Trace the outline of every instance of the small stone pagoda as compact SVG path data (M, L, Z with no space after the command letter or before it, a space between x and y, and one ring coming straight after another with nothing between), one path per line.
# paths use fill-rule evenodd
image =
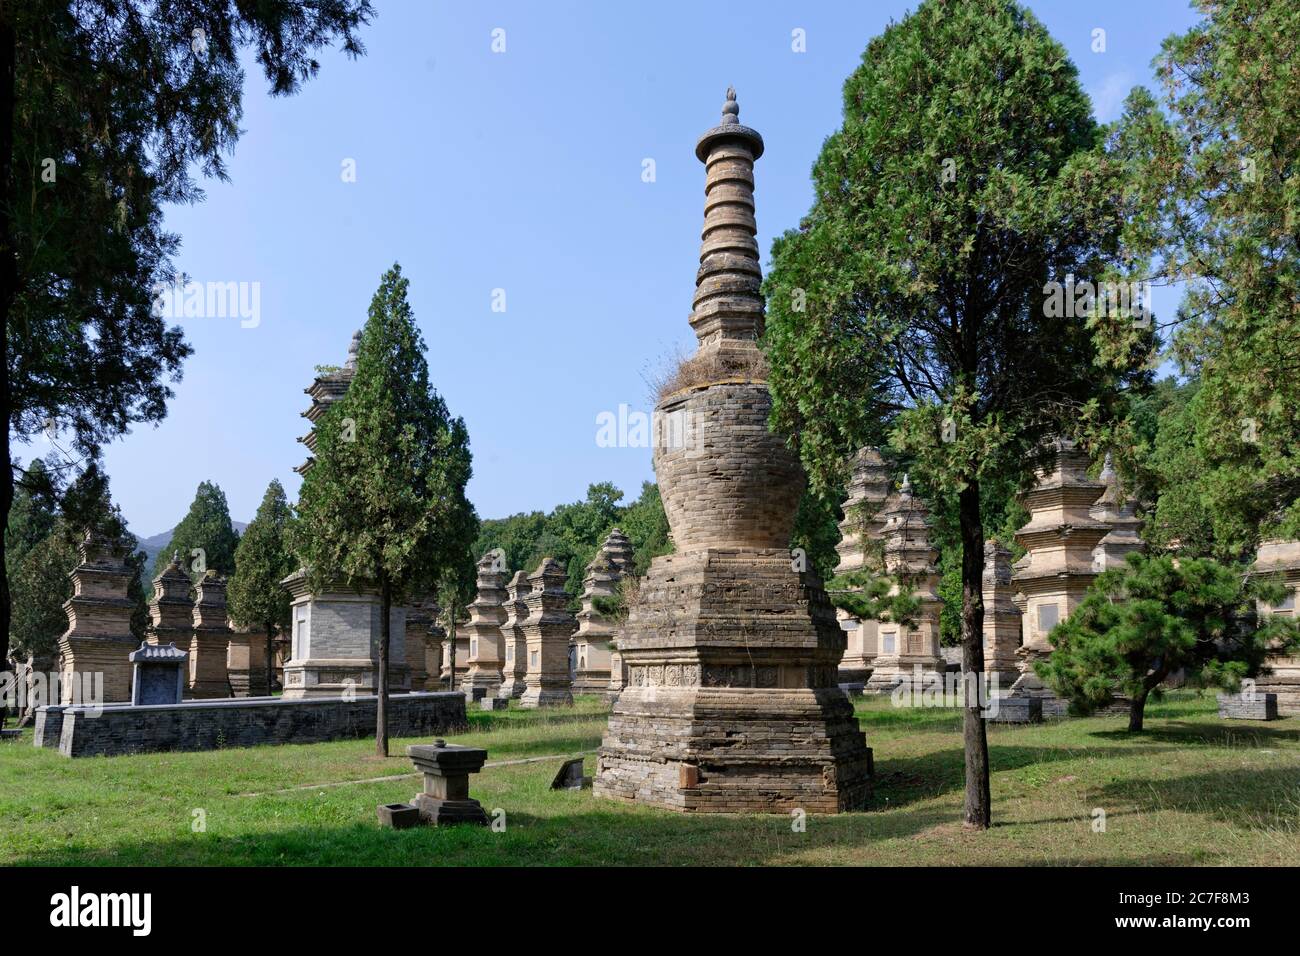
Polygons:
M60 703L70 704L78 694L87 704L85 675L103 674L103 703L131 701L132 665L128 658L139 644L130 631L134 604L128 596L133 570L126 560L125 552L101 535L88 532L79 546L80 562L71 573L73 596L62 605L69 621L68 630L59 638L60 670Z
M1099 572L1124 565L1127 554L1142 551L1145 545L1140 536L1143 520L1136 515L1137 498L1124 494L1120 479L1113 466L1111 455L1107 453L1098 479L1105 487L1101 495L1089 511L1090 517L1112 529L1101 539L1093 552L1094 568Z
M863 807L870 794L870 753L836 674L846 641L821 582L790 551L793 521L805 479L797 459L768 424L771 400L758 340L765 323L754 209L753 163L764 152L761 135L739 123L735 92L729 89L720 124L700 137L695 156L706 165L705 216L691 323L700 345L656 408L654 464L676 552L652 561L618 642L629 680L615 701L598 759L595 795L690 811L833 812Z
M564 588L567 576L563 567L554 558L546 557L528 580L530 589L525 599L529 617L522 624L526 642L525 690L519 699L520 706L530 708L559 705L573 704L568 662L568 640L577 627L575 617L568 609L568 595Z
M531 590L527 572L520 570L512 577L507 586L507 597L504 605L507 615L502 625L504 650L503 671L503 681L497 696L505 698L520 698L526 689L525 678L527 667L527 640L524 625L529 615L527 598Z
M453 622L449 618L451 613L450 609L445 609L441 618L440 659L439 682L442 687L460 687L468 671L469 641L464 628L468 622L468 617L463 615L454 622L456 636L455 643L454 677L448 672L452 665L452 641L450 637Z
M988 539L985 544L982 595L984 607L983 635L984 671L991 681L996 676L998 691L1008 690L1019 677L1019 661L1017 655L1021 641L1021 614L1013 599L1015 588L1012 582L1012 571L1009 550L995 539Z
M914 496L909 477L905 475L898 492L882 512L885 570L898 581L893 590L896 594L900 585L910 587L920 606L909 626L887 620L878 624L879 645L873 671L865 689L869 693L887 693L904 681L914 681L917 674L942 673L946 666L940 650L940 620L941 602L937 592L940 577L936 563L939 554L928 539L932 520L925 502Z
M1253 569L1258 573L1277 575L1290 593L1277 605L1261 605L1258 612L1262 615L1282 615L1296 618L1300 604L1300 541L1271 539L1261 542ZM1279 650L1271 654L1267 663L1270 673L1259 676L1256 680L1256 692L1276 694L1278 711L1281 715L1300 716L1300 654L1285 655Z
M460 686L473 700L495 695L503 680L502 672L504 645L501 627L506 618L506 610L503 605L507 595L504 585L507 576L505 571L498 569L498 556L489 552L481 558L477 565L477 591L475 601L469 605L470 620L465 629L468 639L467 672Z
M265 628L261 626L238 627L231 622L227 655L227 672L232 697L252 697L269 696L271 692L267 671L267 644L269 639Z
M1044 697L1043 715L1064 716L1066 707L1037 676L1032 665L1052 652L1047 635L1078 606L1097 573L1093 560L1093 551L1112 528L1091 516L1091 509L1107 486L1088 477L1089 457L1073 441L1058 438L1049 446L1049 462L1039 472L1036 484L1021 500L1031 515L1029 522L1015 533L1016 540L1028 553L1013 568L1012 581L1017 591L1016 603L1023 613L1023 643L1018 653L1020 675L1012 687L1012 695Z
M604 694L608 690L612 668L610 642L615 636L614 624L595 606L596 597L613 598L618 592L618 587L625 575L631 573L633 564L633 547L620 529L616 528L609 533L592 562L587 566L583 593L580 599L582 607L577 615L578 629L572 640L577 656L573 692Z
M227 580L210 568L195 586L195 602L192 615L192 633L189 648L189 666L188 697L195 699L210 699L227 698L231 696L227 665L230 632L227 611Z
M162 572L153 579L153 594L148 603L150 622L147 639L150 644L164 646L173 642L180 648L188 648L192 638L193 614L193 605L190 595L192 584L189 577L180 566L178 552L174 551L170 562Z
M840 560L835 569L835 575L865 570L883 573L883 520L881 512L889 493L888 467L876 448L865 447L854 457L847 497L843 504L844 517L839 526L841 538L836 550ZM840 608L836 615L846 635L846 650L839 666L838 680L842 685L863 686L870 677L877 651L878 621L861 620Z
M436 627L436 619L440 611L435 599L428 594L414 601L407 609L406 620L406 653L412 691L420 691L441 689L436 684L441 665L441 629Z

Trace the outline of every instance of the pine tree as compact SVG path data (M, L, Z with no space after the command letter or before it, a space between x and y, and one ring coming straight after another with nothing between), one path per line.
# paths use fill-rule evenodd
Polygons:
M317 456L302 485L291 541L315 590L339 581L378 588L381 607L376 745L381 756L388 753L387 699L391 608L417 594L436 589L440 578L460 565L477 531L477 519L464 491L471 474L471 455L464 421L451 416L444 401L430 385L424 343L407 300L408 283L396 264L384 276L371 304L359 345L356 372L346 394L316 422Z
M274 673L273 658L273 637L290 625L290 594L280 582L295 569L295 561L288 547L286 535L291 515L284 491L278 480L272 480L252 522L248 525L240 539L235 554L235 571L228 584L229 617L239 626L261 626L266 632L266 670L269 684Z
M235 572L235 554L239 541L239 536L233 527L225 494L216 483L204 481L198 485L195 498L186 515L174 529L170 543L156 555L153 571L155 577L165 569L173 552L179 552L182 566L188 565L191 577L195 583L209 568L227 577Z
M1119 231L1126 216L1121 163L1111 160L1074 66L1036 18L1011 0L925 1L868 45L861 65L844 85L844 126L828 138L814 167L815 205L799 227L776 240L766 288L770 310L765 338L770 365L774 424L796 444L815 488L826 492L844 480L848 458L862 446L891 444L908 462L921 495L955 516L961 556L961 631L965 672L983 672L981 581L989 488L1030 482L1044 440L1055 434L1102 433L1115 414L1120 389L1135 379L1152 346L1151 328L1135 315L1091 318L1078 309L1057 310L1062 289L1074 293L1074 276L1097 284L1117 276ZM965 702L966 825L990 826L987 737L978 701Z
M1278 602L1286 590L1274 581L1249 575L1244 569L1205 559L1129 554L1125 565L1101 573L1077 608L1048 635L1054 651L1048 660L1034 664L1040 676L1069 701L1076 712L1087 714L1112 702L1116 689L1129 698L1129 731L1142 731L1145 703L1169 675L1181 670L1191 684L1235 689L1243 678L1258 673L1271 646L1300 647L1300 625L1280 616L1269 616L1260 627L1254 616L1256 601Z

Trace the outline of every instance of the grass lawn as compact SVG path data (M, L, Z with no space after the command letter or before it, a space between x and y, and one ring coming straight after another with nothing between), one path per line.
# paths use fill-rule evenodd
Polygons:
M371 740L191 753L69 760L24 739L0 745L0 864L252 864L376 865L697 864L989 864L1276 865L1300 862L1300 718L1264 723L1218 720L1212 695L1181 691L1148 706L1147 732L1129 735L1118 718L1073 719L1038 726L990 727L994 829L985 833L966 833L960 826L963 776L959 713L948 710L897 710L885 698L860 701L857 712L876 758L876 796L870 812L808 818L805 833L793 832L790 817L684 815L595 799L590 792L548 791L558 760L504 763L596 749L606 713L594 698L556 711L471 712L472 731L453 740L488 748L490 766L470 780L472 793L488 811L505 810L505 832L471 827L390 831L377 828L375 805L409 800L420 784L411 771L403 740L394 741L392 758L377 758ZM1105 832L1094 832L1094 809L1105 811ZM207 824L202 833L191 825L200 814Z

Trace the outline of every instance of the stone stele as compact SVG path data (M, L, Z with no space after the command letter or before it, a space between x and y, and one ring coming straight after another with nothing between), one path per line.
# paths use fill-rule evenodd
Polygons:
M677 552L653 559L618 643L629 679L615 702L599 754L595 794L684 811L833 812L864 807L870 792L870 754L848 698L835 681L846 640L821 583L790 551L791 531L804 480L799 462L767 424L771 403L763 356L755 343L763 328L764 312L753 200L753 165L764 149L760 134L740 124L734 91L729 89L721 123L700 138L695 154L706 165L705 218L691 323L700 345L656 406L655 470Z

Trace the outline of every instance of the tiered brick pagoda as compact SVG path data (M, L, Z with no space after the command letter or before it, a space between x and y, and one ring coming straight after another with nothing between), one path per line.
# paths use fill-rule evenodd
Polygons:
M129 702L131 698L132 665L127 656L139 646L130 628L134 604L128 596L132 570L123 551L98 534L88 533L79 546L80 562L72 572L73 595L63 606L69 622L68 630L59 638L60 670L60 702L74 703L74 684L90 694L85 675L103 674L103 703ZM91 703L84 695L79 702Z
M356 372L356 364L361 334L359 329L352 337L344 367L319 373L304 391L311 399L311 405L302 415L312 423L313 428L298 440L308 448L310 455L302 465L295 467L295 471L305 476L315 462L316 440L315 425L330 407L345 395Z
M797 570L790 551L793 518L805 481L798 460L768 425L771 400L757 340L763 329L764 312L753 200L753 165L764 149L761 135L739 123L735 93L729 89L721 123L699 139L695 154L706 165L705 218L691 323L700 349L684 370L683 387L662 397L656 411L657 426L687 440L654 442L654 466L677 552L653 560L619 641L629 680L615 701L599 754L595 793L683 811L831 812L862 807L870 794L870 753L836 675L846 640L816 573Z
M564 588L567 577L563 566L548 556L528 579L530 590L525 600L528 608L528 618L522 625L526 641L526 657L525 688L519 700L522 707L538 707L573 704L568 653L569 639L576 629L576 618L568 609L568 595Z
M1300 604L1300 541L1271 539L1260 543L1254 567L1257 572L1278 575L1289 592L1288 596L1276 606L1262 605L1258 612L1267 615L1284 615L1296 618ZM1294 716L1300 715L1300 654L1286 655L1277 651L1270 655L1268 662L1270 673L1259 676L1256 680L1256 692L1276 694L1279 714Z
M926 502L914 496L909 478L905 475L899 490L882 511L885 570L901 584L910 587L920 605L908 626L890 620L878 624L878 649L872 674L864 689L869 693L889 692L904 681L915 681L917 674L943 673L945 665L940 649L940 619L941 603L937 591L940 576L936 563L939 554L930 543L929 535L932 522Z
M193 603L190 596L192 585L190 578L180 566L178 553L174 551L170 563L153 580L153 594L148 603L151 624L147 636L148 643L163 646L173 643L179 648L188 649L191 640L193 621Z
M504 643L501 627L506 618L506 610L503 605L507 595L504 585L507 576L505 571L497 569L498 558L494 553L483 555L477 565L477 591L475 601L469 605L470 620L465 629L468 639L467 672L460 686L473 699L495 695L503 680L502 670L504 650Z
M503 642L505 649L503 664L503 681L497 696L505 698L519 698L526 688L525 679L527 668L527 640L524 625L529 615L527 599L532 587L529 582L527 572L520 570L512 577L507 586L507 597L504 605L507 615L502 625Z
M1016 541L1028 550L1026 555L1014 566L1012 580L1023 617L1023 644L1017 653L1021 674L1012 687L1013 695L1044 697L1043 715L1064 716L1066 707L1034 673L1032 663L1051 654L1048 634L1056 624L1066 619L1082 599L1097 574L1093 561L1093 551L1110 530L1110 526L1093 518L1090 511L1107 486L1088 477L1089 457L1069 439L1057 439L1050 447L1050 462L1039 472L1036 484L1021 500L1031 515L1029 522L1016 532Z
M1136 515L1137 501L1134 496L1124 494L1119 477L1114 469L1111 455L1107 454L1098 480L1106 487L1089 512L1093 519L1106 525L1111 529L1101 540L1093 551L1094 568L1099 572L1124 565L1126 554L1143 551L1144 543L1140 536L1143 520Z
M188 697L196 699L215 699L231 697L227 665L230 636L226 596L227 580L210 568L195 586L195 601L192 617L192 635L189 647L189 679L187 689Z
M609 533L592 562L587 566L580 611L577 615L578 629L572 640L577 658L573 689L574 693L592 693L603 694L608 690L611 677L611 653L610 642L615 636L614 626L595 605L596 597L614 597L625 575L631 573L633 564L633 547L620 529L616 528Z
M1012 582L1012 573L1009 550L995 539L988 539L985 544L982 595L984 607L983 638L984 670L991 680L996 676L998 692L1008 690L1019 677L1019 661L1017 655L1021 641L1021 614L1014 602L1015 587Z
M265 628L257 625L244 627L237 626L231 622L227 655L227 673L232 697L254 697L267 696L271 693L267 671L267 650L268 636Z
M854 457L847 497L843 504L844 519L839 524L841 539L836 549L840 560L834 571L839 575L866 569L876 573L883 572L883 519L880 514L889 492L889 469L876 448L866 447ZM836 615L846 635L846 651L839 665L838 682L854 687L865 684L870 677L877 652L878 621L861 620L840 608Z

